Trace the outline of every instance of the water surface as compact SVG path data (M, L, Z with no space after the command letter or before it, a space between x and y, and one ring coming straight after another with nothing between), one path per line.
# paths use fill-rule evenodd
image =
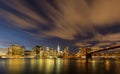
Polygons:
M94 59L88 60L87 63L85 59L0 59L0 74L120 74L120 59Z

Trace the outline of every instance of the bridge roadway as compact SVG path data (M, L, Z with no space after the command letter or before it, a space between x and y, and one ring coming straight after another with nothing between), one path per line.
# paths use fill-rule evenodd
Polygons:
M105 48L104 48L100 50L95 51L87 52L87 48L86 51L86 55L85 53L87 59L88 58L92 58L92 54L104 51L113 49L118 48L120 48L120 45L116 45L114 46L109 47Z

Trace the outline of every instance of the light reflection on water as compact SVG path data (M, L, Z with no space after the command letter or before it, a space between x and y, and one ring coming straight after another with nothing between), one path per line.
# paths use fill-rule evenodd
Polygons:
M113 59L94 59L86 61L87 60L79 59L80 60L72 59L0 59L0 74L120 74L120 61L118 58L117 60Z

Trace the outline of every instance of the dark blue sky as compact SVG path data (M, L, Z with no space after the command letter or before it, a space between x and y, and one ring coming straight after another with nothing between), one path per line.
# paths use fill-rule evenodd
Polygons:
M74 49L81 47L102 47L112 45L119 44L120 38L120 1L116 0L112 1L100 0L0 0L0 47L8 47L12 45L13 44L19 44L26 47L29 50L36 45L40 45L49 46L56 49L57 47L58 41L61 46L61 50L62 49L66 46L70 46L71 51Z

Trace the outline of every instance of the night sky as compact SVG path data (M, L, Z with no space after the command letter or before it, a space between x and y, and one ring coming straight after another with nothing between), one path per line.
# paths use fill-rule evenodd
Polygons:
M34 46L38 45L42 45L51 47L55 49L57 48L57 45L59 41L62 50L65 46L69 46L71 51L75 51L72 49L77 49L81 47L104 47L112 45L115 45L120 43L120 0L0 0L0 48L8 47L12 45L13 44L18 44L24 46L29 50L31 50Z

